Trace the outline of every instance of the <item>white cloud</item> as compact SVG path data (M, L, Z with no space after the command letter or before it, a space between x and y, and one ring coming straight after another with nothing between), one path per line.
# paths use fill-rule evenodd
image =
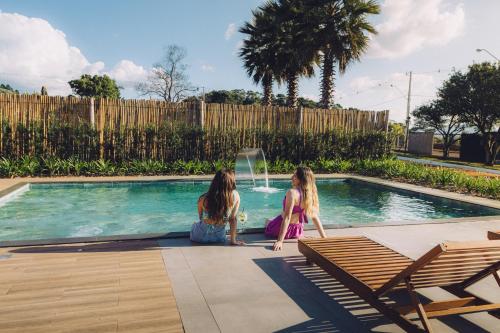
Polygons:
M147 77L148 71L141 66L137 65L133 62L129 60L122 60L107 74L111 77L118 81L122 86L126 87L130 86L133 87L139 82L144 81Z
M231 38L236 32L237 28L235 23L230 23L227 27L224 36L226 40L232 39Z
M26 88L32 91L39 91L42 85L46 86L50 95L65 95L70 94L71 90L67 82L85 73L90 74L107 74L118 80L119 84L125 86L127 82L135 81L145 76L145 69L128 60L121 60L109 73L105 69L105 64L101 61L91 63L77 47L69 45L65 34L51 25L48 21L38 18L33 18L14 13L6 13L0 12L0 74L3 80L12 85Z
M358 77L350 81L348 85L351 90L348 92L341 91L336 92L336 97L335 101L346 107L354 107L366 110L390 110L390 119L403 122L406 117L406 113L407 99L409 76L405 73L396 72L380 79L374 78L368 76ZM446 77L441 74L429 75L431 74L413 74L412 81L412 94L411 98L410 111L419 106L435 98L436 89L441 85L442 81Z
M201 70L204 72L215 72L215 67L213 65L207 64L202 64L201 66Z
M386 0L382 5L382 14L386 18L385 21L377 25L378 35L373 37L368 55L377 58L395 58L408 55L427 46L438 46L446 44L458 36L463 32L465 25L465 13L463 4L459 3L454 6L448 5L446 1L442 0Z

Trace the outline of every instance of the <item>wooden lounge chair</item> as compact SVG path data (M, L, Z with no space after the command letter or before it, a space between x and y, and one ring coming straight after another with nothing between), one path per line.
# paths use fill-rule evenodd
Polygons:
M500 304L492 304L465 291L467 287L492 274L500 287L500 278L497 272L500 267L500 240L471 242L448 242L438 245L415 261L365 237L333 237L321 239L301 239L298 243L299 250L306 258L309 263L315 263L352 291L405 330L411 332L422 332L421 328L404 316L408 314L417 313L426 332L433 332L428 318L500 309ZM414 289L435 286L443 288L461 298L434 302L423 305ZM390 306L381 300L382 296L396 289L406 289L411 299L411 305L396 307Z
M493 240L499 240L500 238L500 231L488 231L488 239Z

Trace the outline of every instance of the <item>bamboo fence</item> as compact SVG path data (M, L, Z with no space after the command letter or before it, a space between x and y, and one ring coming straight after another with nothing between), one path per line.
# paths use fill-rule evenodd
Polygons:
M131 136L124 139L127 146L133 146L137 140L137 133L145 137L147 129L157 129L167 126L174 127L181 126L201 128L208 132L212 130L216 133L235 130L242 131L242 140L246 140L246 131L258 130L279 131L291 130L300 132L323 133L333 130L339 130L345 132L374 132L387 130L389 112L385 111L376 112L346 109L317 109L251 105L210 104L200 103L171 103L153 100L141 100L101 99L31 95L0 94L0 148L3 152L3 136L20 145L35 135L34 126L42 127L43 136L46 140L51 124L63 124L70 127L89 126L98 132L100 155L104 156L104 143L114 145L116 133L135 130L135 138ZM24 126L23 137L17 138L16 128L20 125ZM18 153L31 152L34 148L26 148ZM3 131L4 125L8 125L13 131ZM154 144L154 150L165 149ZM65 138L61 137L59 142L64 142Z
M0 122L8 122L13 128L19 124L28 125L32 122L41 122L45 125L55 121L72 125L95 122L96 130L108 129L156 127L170 125L200 126L206 129L274 129L279 130L294 129L319 133L335 129L350 131L385 131L388 123L388 111L365 111L353 109L322 109L294 108L271 106L192 103L170 103L161 101L151 100L92 99L88 98L42 96L38 95L26 95L0 94Z

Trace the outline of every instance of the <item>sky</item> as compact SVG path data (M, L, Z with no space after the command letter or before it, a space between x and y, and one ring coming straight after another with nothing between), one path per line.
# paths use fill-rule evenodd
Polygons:
M43 84L51 95L67 95L72 92L67 82L85 73L110 75L123 87L122 94L125 98L140 98L135 89L136 84L145 80L154 63L161 59L165 46L175 44L187 49L187 73L192 84L201 90L228 89L260 90L247 75L237 54L244 37L237 29L246 21L251 20L252 10L264 2L259 0L177 0L108 0L104 1L46 0L0 0L0 83L7 83L20 91L38 92ZM465 70L473 62L495 61L487 52L476 52L477 48L486 49L500 59L500 24L497 18L500 11L500 0L384 0L379 2L382 14L369 18L379 32L371 39L369 49L360 62L352 64L345 74L336 78L335 102L345 107L354 107L366 110L390 110L390 120L403 122L406 116L409 74L412 70L411 110L435 98L436 91L453 70ZM320 69L316 68L316 77L300 81L299 94L318 101ZM285 92L286 87L274 86L275 93Z

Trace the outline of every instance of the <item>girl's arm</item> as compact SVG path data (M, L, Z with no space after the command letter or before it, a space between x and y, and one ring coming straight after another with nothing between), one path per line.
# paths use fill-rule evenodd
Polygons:
M296 193L290 189L286 195L286 205L283 213L284 215L277 241L274 243L273 248L274 251L278 251L282 249L283 242L292 216L293 208L295 201Z
M237 235L237 220L236 216L239 209L240 202L240 198L239 194L236 190L235 193L235 202L229 218L230 230L230 241L231 245L245 245L245 243L236 239Z
M318 215L316 214L315 213L313 217L312 215L312 220L314 224L320 235L320 237L324 238L328 237L327 236L324 230L321 222Z

